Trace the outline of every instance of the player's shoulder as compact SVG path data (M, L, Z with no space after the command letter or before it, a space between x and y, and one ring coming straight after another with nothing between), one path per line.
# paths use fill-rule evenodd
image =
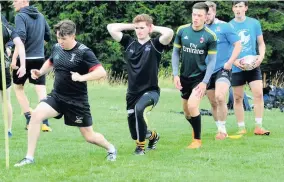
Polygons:
M78 49L84 51L90 50L90 48L83 44L78 42Z
M191 24L184 24L186 25L182 25L178 27L177 32L177 33L182 32L187 28L191 27Z
M248 22L251 23L259 23L259 20L256 19L251 17L246 17Z
M205 25L204 31L205 29L205 32L210 36L208 37L214 38L212 39L216 41L217 39L217 37L215 33L207 27Z

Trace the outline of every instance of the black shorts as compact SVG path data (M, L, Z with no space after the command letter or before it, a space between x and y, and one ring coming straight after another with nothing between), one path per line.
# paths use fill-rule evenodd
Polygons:
M191 94L193 89L200 83L201 83L204 78L205 74L201 74L201 75L194 77L192 77L188 78L181 75L180 77L181 87L182 85L181 93L181 97L186 100L188 100L188 98L189 98Z
M133 94L127 93L126 96L126 102L127 108L126 108L128 111L134 109L135 107L135 106L142 96L146 96L153 101L153 107L157 104L159 99L160 93L160 92L156 90L151 90L153 91L146 91L140 94Z
M81 102L77 100L73 100L75 101L59 98L59 97L56 93L52 92L44 99L40 102L44 102L51 106L51 107L59 113L60 114L54 118L59 119L63 116L64 116L64 120L65 124L70 126L85 127L92 126L92 117L90 111L90 107L88 102Z
M231 82L233 87L236 86L241 86L247 84L245 83L250 83L250 82L258 80L262 80L262 76L260 68L259 67L252 70L248 71L243 71L235 73L232 74L232 78Z
M226 69L222 69L217 72L213 74L212 75L209 82L207 89L208 90L215 89L216 86L215 85L217 81L225 80L224 81L224 82L228 82L230 85L231 79L231 75L232 75L231 71L225 70Z
M19 78L18 79L17 70L13 70L13 83L19 85L24 85L27 79L29 79L29 82L35 85L45 85L46 80L45 79L45 75L44 75L39 78L35 80L31 78L31 73L29 72L33 69L40 69L44 63L45 61L44 57L39 59L27 59L26 62L26 73L23 77ZM20 66L20 61L18 58L16 66Z

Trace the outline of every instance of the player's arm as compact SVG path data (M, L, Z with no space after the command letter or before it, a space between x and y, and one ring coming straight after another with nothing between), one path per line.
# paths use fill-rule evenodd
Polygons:
M91 50L88 50L84 53L83 58L84 62L86 70L88 73L81 75L79 73L75 72L71 72L71 76L73 81L86 82L84 81L98 80L104 77L106 77L107 74L105 70L95 55Z
M26 73L26 58L25 49L24 45L19 37L15 37L14 39L13 37L13 43L16 45L15 48L17 51L19 55L20 59L20 67L18 69L17 74L19 78L25 75Z
M175 37L173 49L171 63L172 61L172 67L174 79L174 83L176 88L180 90L182 89L182 87L180 82L180 78L178 74L179 72L179 64L180 56L181 40L181 33L180 29L178 29Z
M42 76L48 73L53 70L53 64L50 60L49 58L46 62L45 60L45 62L41 68L40 67L39 73L40 71L40 76Z
M263 36L261 25L259 21L256 21L255 26L255 30L257 38L258 49L259 55L257 59L256 66L256 67L260 66L260 65L262 62L265 56L266 47Z
M208 54L208 63L206 68L206 72L204 77L202 81L204 83L207 85L210 79L212 74L213 74L216 62L217 54L215 53L213 54Z
M173 50L172 55L172 57L171 61L172 59L172 64L173 76L178 76L179 66L180 52L180 48L174 47Z
M224 69L229 70L233 69L232 68L233 63L234 64L238 57L241 52L242 48L241 42L240 40L234 43L233 44L234 48L231 55L230 59L225 63L224 68Z
M164 45L168 45L171 41L173 37L174 33L172 29L165 27L160 26L156 26L152 25L153 27L153 28L152 32L156 32L161 34L161 36L159 38L159 42Z
M45 62L40 69L41 70L36 69L32 69L31 72L31 76L33 79L37 79L42 76L50 72L53 68L53 64L51 60L49 59L46 61Z
M264 40L263 35L259 35L257 38L257 39L259 54L257 61L258 59L258 66L260 65L263 60L265 56L266 46Z
M72 76L72 80L74 81L85 82L85 81L98 80L107 76L107 74L105 70L102 65L98 64L100 65L96 65L94 69L90 72L86 74L82 75L81 75L78 73L71 72Z
M134 24L122 23L112 23L107 25L107 29L110 34L114 40L117 40L115 41L120 42L123 36L123 35L122 31L129 30L133 30L135 29Z

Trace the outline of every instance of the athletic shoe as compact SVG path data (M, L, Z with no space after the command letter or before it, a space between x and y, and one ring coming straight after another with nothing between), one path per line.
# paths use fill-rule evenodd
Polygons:
M200 139L194 139L193 142L186 148L193 149L197 149L201 147L202 143Z
M159 134L157 133L156 132L156 137L151 140L150 139L148 145L147 149L150 150L154 150L155 149L158 142L160 138Z
M145 149L142 148L137 146L134 152L135 155L144 155L145 153Z
M244 128L239 128L239 129L236 134L239 135L243 135L247 133L246 129Z
M52 130L48 125L44 124L42 124L42 128L41 128L43 132L51 132Z
M27 123L25 129L26 130L28 130L29 125Z
M114 152L108 152L106 157L107 159L107 161L116 161L117 155L117 151L116 148Z
M11 138L12 136L12 132L10 131L8 131L8 137Z
M26 165L31 164L35 163L33 162L35 161L27 158L24 158L18 162L13 166L16 167L20 167Z
M270 135L270 131L267 130L262 127L256 127L254 131L254 134L257 135Z
M228 136L228 134L227 133L219 132L218 132L215 137L216 140L223 140L227 138Z

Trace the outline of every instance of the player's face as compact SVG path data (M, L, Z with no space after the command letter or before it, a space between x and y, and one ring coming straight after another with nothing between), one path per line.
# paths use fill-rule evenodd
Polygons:
M142 40L147 38L152 30L152 25L147 25L146 22L139 22L134 24L136 34L138 39Z
M246 12L248 8L247 5L246 7L244 2L239 2L241 3L235 4L232 8L232 9L235 15L235 18L242 18L244 17Z
M206 24L211 25L214 21L216 14L216 12L212 9L214 8L210 7L208 13L207 12Z
M23 0L14 0L13 3L14 8L16 12L20 11L20 10L23 5Z
M62 35L61 37L58 30L57 33L57 40L59 44L62 48L66 50L71 49L75 40L75 35L67 35L62 37Z
M193 9L192 16L192 20L194 28L195 27L199 27L203 26L206 20L207 16L206 10L202 9Z

